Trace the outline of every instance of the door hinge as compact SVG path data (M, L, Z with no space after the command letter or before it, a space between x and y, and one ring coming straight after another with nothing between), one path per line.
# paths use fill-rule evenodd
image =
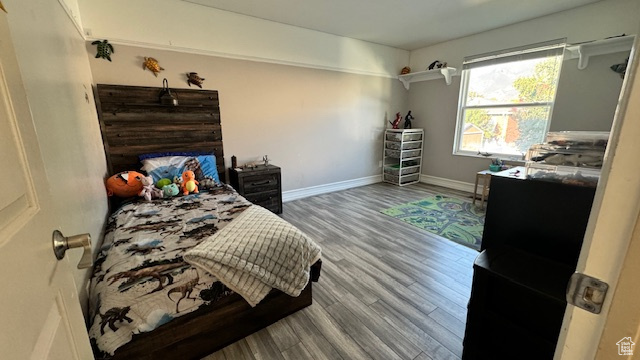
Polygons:
M598 314L600 313L609 286L607 283L600 280L584 274L576 272L570 277L566 293L566 301L571 304L593 313Z

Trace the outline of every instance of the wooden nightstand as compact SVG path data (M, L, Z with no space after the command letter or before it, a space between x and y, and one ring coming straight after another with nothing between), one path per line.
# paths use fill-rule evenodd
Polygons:
M281 169L277 166L271 165L261 165L251 169L229 168L230 185L236 189L240 194L253 203L261 206L273 212L278 214L282 213Z

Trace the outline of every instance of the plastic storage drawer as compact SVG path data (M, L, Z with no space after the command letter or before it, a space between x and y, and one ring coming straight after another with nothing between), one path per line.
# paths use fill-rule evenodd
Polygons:
M405 133L404 135L401 133L387 133L386 136L386 140L393 141L418 141L422 140L422 134L420 133Z
M412 182L415 182L419 180L419 174L414 174L403 176L396 176L389 174L385 173L384 176L384 180L398 184L404 184Z
M410 158L419 157L421 153L420 149L407 150L403 151L397 150L385 149L385 155L386 157L399 158L405 159Z
M562 131L558 132L549 132L546 137L546 142L551 145L560 146L570 148L604 149L607 145L609 136L609 132L595 131Z
M526 167L526 173L527 179L534 180L538 180L563 183L568 184L591 187L595 187L597 185L600 175L600 169L596 169L583 167L563 166L559 166L549 165L532 162L527 162Z
M416 149L416 150L403 151L402 154L402 159L412 158L416 157L420 157L421 153L421 151L420 149Z
M397 166L393 166L389 167L385 167L385 173L388 174L396 176L401 175L408 175L413 174L418 172L419 167L417 166L407 168L403 168L401 169Z
M410 142L403 142L405 143L388 141L386 143L386 148L391 149L400 150L398 149L407 150L414 149L418 149L420 148L422 144L420 141Z

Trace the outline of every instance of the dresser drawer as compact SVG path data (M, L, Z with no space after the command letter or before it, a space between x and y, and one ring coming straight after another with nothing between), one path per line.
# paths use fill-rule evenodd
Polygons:
M271 191L266 191L257 193L247 194L244 195L247 200L257 205L259 205L272 211L277 213L281 213L281 196L279 190L273 190Z
M276 214L282 214L283 210L282 212L281 204L279 201L275 200L270 200L270 201L266 203L260 204L259 205L272 212Z
M267 191L272 190L279 190L279 174L274 173L272 174L264 174L247 176L243 177L243 189L245 194L255 193Z

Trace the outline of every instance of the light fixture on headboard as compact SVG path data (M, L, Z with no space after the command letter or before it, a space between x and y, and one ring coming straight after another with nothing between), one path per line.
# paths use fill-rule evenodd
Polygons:
M168 81L165 77L163 80L163 87L159 94L160 102L163 105L167 105L178 106L178 101L177 97L172 94L168 86Z

